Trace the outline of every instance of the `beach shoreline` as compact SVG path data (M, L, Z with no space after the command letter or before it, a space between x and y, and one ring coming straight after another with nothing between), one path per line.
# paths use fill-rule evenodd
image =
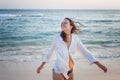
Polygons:
M53 62L51 62L45 65L44 69L42 70L40 74L38 74L37 75L36 70L41 63L41 61L39 62L21 62L5 61L0 61L0 79L3 80L52 80L52 70ZM93 65L89 65L89 63L86 59L80 60L75 60L75 66L74 70L75 76L75 80L97 80L95 79L100 80L119 80L120 78L119 73L120 75L120 66L119 68L120 62L120 58L115 58L111 59L100 59L99 61L108 67L108 71L109 72L105 73L101 70L94 64Z

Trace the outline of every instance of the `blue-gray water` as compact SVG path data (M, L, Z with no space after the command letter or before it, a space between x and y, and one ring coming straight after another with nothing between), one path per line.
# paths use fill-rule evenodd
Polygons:
M61 30L60 25L62 21L65 17L69 17L78 22L79 22L86 26L83 26L79 25L81 32L79 35L79 37L85 45L91 52L94 56L101 59L112 58L119 58L120 56L120 10L22 10L16 9L18 10L13 10L7 9L9 10L2 9L4 10L0 10L0 60L27 61L35 61L40 59L47 53L49 48L50 48L51 41L53 37L60 33Z

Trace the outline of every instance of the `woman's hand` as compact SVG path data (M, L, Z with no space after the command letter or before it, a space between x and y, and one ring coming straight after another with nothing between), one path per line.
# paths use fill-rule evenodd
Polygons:
M102 69L106 74L107 71L107 67L101 64L99 64L98 67Z
M37 72L39 74L41 70L46 63L47 62L41 62L43 63L39 66L41 67L38 67Z
M39 68L38 66L37 73L39 74L42 68L41 65Z
M103 65L97 61L93 63L97 64L96 65L106 73L107 71L107 67Z

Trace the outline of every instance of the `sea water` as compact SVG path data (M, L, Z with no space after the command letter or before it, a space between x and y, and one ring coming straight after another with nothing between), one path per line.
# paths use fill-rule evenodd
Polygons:
M30 10L24 9L1 9L0 12L0 60L3 61L5 60L10 61L38 61L43 58L44 55L49 51L51 44L52 39L57 35L59 35L61 31L61 27L60 27L62 20L66 17L72 18L75 22L78 22L83 25L78 25L80 30L79 37L80 39L83 43L91 52L94 56L101 59L114 58L119 58L120 56L120 10L71 10L56 10L58 9L52 10L48 9L50 10L45 9L41 10L29 9Z

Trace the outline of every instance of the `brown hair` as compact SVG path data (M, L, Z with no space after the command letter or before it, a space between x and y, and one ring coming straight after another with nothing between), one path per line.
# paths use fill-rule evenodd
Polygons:
M75 23L72 19L68 18L63 18L69 20L70 24L73 28L71 29L71 33L79 34L78 33L79 29L78 28L75 24ZM61 34L60 34L64 42L65 41L66 42L67 41L65 32L63 31L62 30Z

